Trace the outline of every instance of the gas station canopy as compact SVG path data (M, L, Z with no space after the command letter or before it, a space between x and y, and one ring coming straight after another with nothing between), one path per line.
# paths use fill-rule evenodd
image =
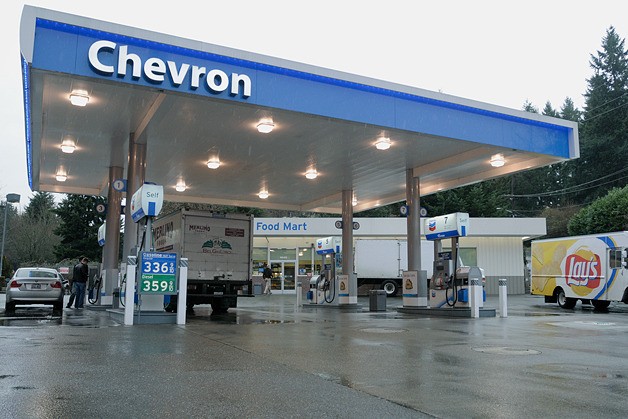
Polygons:
M356 212L406 199L407 170L420 179L420 194L425 195L516 172L575 158L579 156L577 124L567 121L237 50L34 7L26 6L21 19L21 45L26 123L26 147L29 182L32 190L107 196L110 167L127 168L130 138L146 146L145 180L164 185L165 200L340 213L342 190L353 190ZM209 169L208 162L220 167Z

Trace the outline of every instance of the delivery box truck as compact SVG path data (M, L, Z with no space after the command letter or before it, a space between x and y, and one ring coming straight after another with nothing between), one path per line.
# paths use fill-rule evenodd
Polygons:
M561 308L572 309L579 299L586 304L591 304L597 309L606 309L613 300L628 303L628 274L627 265L628 231L532 241L532 271L531 294L545 296L545 302L556 302Z
M241 214L228 214L199 211L180 210L160 217L153 222L153 233L155 250L161 252L173 252L188 260L187 297L187 308L191 309L198 304L210 304L214 312L223 312L237 305L238 297L252 296L252 284L251 279L253 242L251 233L252 229L252 216ZM176 308L176 296L173 296L165 309L173 312Z

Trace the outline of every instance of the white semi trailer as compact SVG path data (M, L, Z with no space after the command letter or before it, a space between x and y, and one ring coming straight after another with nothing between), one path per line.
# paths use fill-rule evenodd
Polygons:
M402 288L402 274L408 267L407 240L391 240L359 239L354 242L354 261L358 287L365 285L385 290L388 296L395 296ZM432 242L421 240L421 269L427 271L427 277L431 279L434 259L434 247Z

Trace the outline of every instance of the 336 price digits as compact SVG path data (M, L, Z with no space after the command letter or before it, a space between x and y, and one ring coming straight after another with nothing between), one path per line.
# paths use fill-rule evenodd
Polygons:
M173 262L155 262L145 261L144 266L143 273L164 274L173 274L175 271L175 267Z

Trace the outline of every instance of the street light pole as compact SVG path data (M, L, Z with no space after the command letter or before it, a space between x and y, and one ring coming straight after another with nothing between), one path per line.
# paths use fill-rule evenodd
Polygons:
M0 253L0 276L2 276L3 264L4 252L6 232L7 223L8 205L10 203L19 203L20 199L20 194L6 194L6 200L4 212L4 220L2 238L2 243Z

